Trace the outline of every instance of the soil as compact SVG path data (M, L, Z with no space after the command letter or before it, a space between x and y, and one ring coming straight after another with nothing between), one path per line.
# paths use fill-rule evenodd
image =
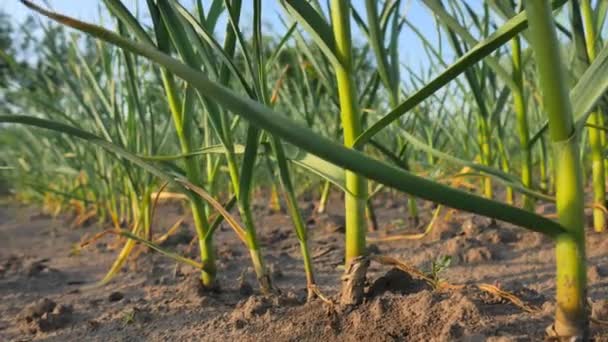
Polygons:
M352 307L332 305L320 299L306 301L306 284L297 240L287 213L269 210L266 196L259 196L255 204L256 220L265 258L280 294L263 297L259 292L247 250L227 226L222 225L215 236L218 258L218 290L211 292L200 291L197 281L198 270L152 252L141 253L130 261L113 281L102 287L90 287L103 277L115 259L123 241L108 235L82 250L76 248L82 240L108 228L95 224L74 228L69 217L51 218L34 207L11 203L0 208L0 341L233 341L537 341L545 338L545 329L551 323L554 309L554 253L552 241L539 234L470 214L443 209L441 218L431 232L422 239L372 243L369 252L394 257L425 272L430 272L432 262L442 256L451 256L451 265L436 276L450 284L467 285L461 289L435 290L428 283L398 269L371 262L363 304ZM343 269L344 218L341 214L342 198L333 194L326 214L315 214L312 201L302 207L308 224L316 278L320 292L337 302ZM588 229L589 293L593 314L601 319L608 320L608 236ZM380 231L370 233L370 237L422 232L433 211L430 204L420 202L422 216L418 228L412 225L402 198L386 196L374 200ZM179 203L164 203L157 208L152 230L158 234L164 232L187 212ZM187 219L178 232L162 244L166 248L194 258L197 252L188 246L193 235L192 223ZM487 283L514 294L528 305L539 309L530 314L507 300L479 290L474 284ZM592 336L598 341L608 341L608 328L592 324ZM551 206L543 206L538 210L551 214Z

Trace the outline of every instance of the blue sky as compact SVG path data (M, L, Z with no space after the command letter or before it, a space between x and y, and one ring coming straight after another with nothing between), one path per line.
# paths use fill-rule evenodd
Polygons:
M99 22L99 8L103 6L103 0L46 0L51 8L58 12L90 22ZM412 32L406 29L400 37L400 56L402 63L408 64L417 70L421 65L426 65L425 57L418 39ZM402 8L408 19L422 31L430 33L428 39L434 42L435 30L433 20L428 10L417 0L406 0ZM276 30L283 31L283 26L278 18L281 10L278 0L263 0L263 20ZM22 22L31 12L17 0L0 0L0 10L10 15L15 22ZM145 0L122 0L126 5L133 9L138 5L145 10ZM365 15L364 0L354 0L353 2L363 16ZM251 13L250 7L253 1L244 0L244 14ZM355 39L364 40L355 29L354 34ZM192 0L183 0L182 3L186 5L193 2ZM111 25L107 20L105 26ZM244 18L252 18L245 14ZM44 4L42 0L37 3ZM203 4L209 1L204 0Z

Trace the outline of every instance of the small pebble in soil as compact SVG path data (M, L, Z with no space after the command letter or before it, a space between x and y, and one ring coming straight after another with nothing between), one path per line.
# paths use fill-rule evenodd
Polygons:
M124 297L123 293L116 291L109 294L108 299L110 302L116 302L122 300Z

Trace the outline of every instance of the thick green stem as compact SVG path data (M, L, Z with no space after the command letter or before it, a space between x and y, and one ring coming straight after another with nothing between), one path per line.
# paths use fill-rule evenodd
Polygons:
M518 134L520 145L521 173L521 180L524 187L532 188L532 165L531 152L529 148L529 129L523 83L523 71L521 61L521 46L519 37L514 37L511 42L512 50L513 79L517 87L513 90L513 94L514 109L516 114ZM533 211L534 207L534 198L523 194L522 199L522 204L523 208Z
M578 143L578 135L573 124L573 116L561 62L558 42L549 0L525 0L525 7L528 15L531 44L535 57L540 80L539 84L542 92L544 108L548 116L550 134L554 149L554 165L556 186L556 203L559 222L567 231L556 238L556 253L557 275L556 289L557 305L554 329L558 336L575 336L584 340L588 339L589 332L586 302L586 270L583 189Z
M262 255L259 248L250 202L250 197L251 173L244 173L242 178L239 174L237 162L234 152L228 151L225 155L229 171L233 191L236 195L238 204L239 213L241 216L246 233L246 242L258 281L262 292L267 293L272 292L272 285L264 264ZM248 144L253 141L256 146L255 150L257 150L258 138L259 132L254 128L249 127L254 131L248 132ZM246 160L242 162L250 166L253 171L253 165L255 161L254 153L247 153Z
M594 223L594 227L597 232L601 232L605 230L606 226L606 216L603 208L605 205L605 190L606 184L603 146L600 135L604 133L599 129L593 128L589 128L589 141L591 149L592 169L592 183L594 199L593 219ZM590 116L588 121L590 124L599 125L601 113L599 112L593 112Z
M605 206L605 189L606 183L604 149L602 138L605 134L600 128L589 127L589 142L591 151L592 167L592 183L595 206L593 210L594 227L597 232L601 232L605 230L606 226L606 217L603 208L597 206ZM596 59L596 36L593 18L593 11L589 0L581 0L580 2L584 28L587 54L590 63ZM589 116L588 122L596 127L602 125L602 112L596 111Z
M215 257L212 239L212 235L207 237L207 231L209 226L205 212L204 205L199 196L191 200L191 207L194 224L198 239L199 250L201 261L201 263L206 265L205 271L201 271L201 277L202 285L206 288L213 288L215 285L216 267L215 262Z
M247 129L246 147L241 168L238 184L239 189L237 193L238 206L246 234L246 241L252 260L255 272L262 292L266 294L273 292L272 284L262 257L256 231L250 199L253 182L253 176L260 136L260 130L254 126L249 125Z
M245 207L241 201L239 207L246 232L246 241L250 254L258 282L262 293L267 294L272 293L272 284L265 265L263 259L258 241L252 213L249 207ZM249 203L246 203L247 206Z
M600 138L602 146L608 146L607 142L606 135L607 134L604 133L600 134ZM608 158L605 158L604 161L605 179L608 179ZM599 125L603 127L605 127L605 120L604 116L602 112L600 112L599 119Z
M271 139L274 152L276 157L279 170L280 182L291 218L298 238L303 259L307 283L308 297L311 298L314 296L313 287L315 283L311 258L309 253L307 229L298 206L297 200L289 172L289 168L283 147L278 137L272 136Z
M353 147L355 140L362 132L356 92L353 77L351 50L350 13L349 0L331 0L331 13L336 52L340 65L335 66L344 138L344 146ZM365 243L366 227L365 208L367 197L367 183L366 179L350 171L346 171L345 215L346 219L346 261L347 265L352 259L365 254Z
M579 149L576 140L572 139L561 143L555 143L555 149L554 154L556 169L555 175L557 184L561 184L556 189L557 209L560 223L569 230L569 234L564 234L556 239L557 281L556 285L557 299L557 306L555 326L557 334L565 336L588 336L588 326L586 304L586 264L585 251L583 190L582 181L580 177L580 168Z
M211 237L205 238L208 229L208 225L204 203L201 198L197 196L191 199L190 204L194 223L194 227L197 234L199 245L199 250L202 263L209 266L205 271L201 271L201 281L203 286L207 288L213 288L215 285L215 259ZM182 121L189 116L187 112L191 110L192 102L192 94L187 91L182 105L177 99L176 86L171 75L163 70L162 77L169 106L182 153L187 154L191 152L191 123ZM200 168L194 157L187 157L184 162L185 163L186 175L191 182L197 185L202 185L203 181Z

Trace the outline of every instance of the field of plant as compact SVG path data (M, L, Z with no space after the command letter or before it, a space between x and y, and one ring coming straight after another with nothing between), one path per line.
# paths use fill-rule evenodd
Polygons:
M193 0L99 1L99 20L89 23L50 9L43 1L20 0L32 17L17 29L11 27L10 15L0 15L0 291L0 339L83 340L422 340L608 340L607 132L608 96L608 1L598 0L356 0ZM411 6L423 7L434 23L421 29L412 16Z

